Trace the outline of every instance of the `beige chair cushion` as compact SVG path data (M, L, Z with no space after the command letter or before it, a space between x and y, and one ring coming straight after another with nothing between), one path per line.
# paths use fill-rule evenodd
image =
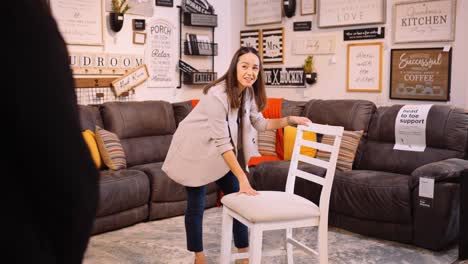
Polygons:
M222 204L240 215L252 223L263 222L298 220L316 217L320 215L318 206L306 199L296 195L283 192L271 191L259 191L260 194L255 196L251 196L244 194L234 193L224 196L221 200Z

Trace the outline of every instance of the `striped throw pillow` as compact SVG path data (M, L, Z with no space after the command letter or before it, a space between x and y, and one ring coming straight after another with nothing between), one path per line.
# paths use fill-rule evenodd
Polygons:
M363 134L363 131L344 131L340 147L336 168L342 171L348 171L352 170L352 166L354 161L357 149L359 145L360 140ZM316 158L328 161L330 157L330 152L326 152L321 150L318 150ZM333 145L334 141L334 137L329 135L324 135L321 142L325 144Z
M276 131L272 131L266 130L266 131L258 133L258 144L259 152L261 155L272 156L277 156L276 149Z
M96 136L96 140L102 159L106 165L108 167L113 170L118 170L126 168L126 156L124 152L123 148L117 135L109 131L103 129L97 126L95 132Z

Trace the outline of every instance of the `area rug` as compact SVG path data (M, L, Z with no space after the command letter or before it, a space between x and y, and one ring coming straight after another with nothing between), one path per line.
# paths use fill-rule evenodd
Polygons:
M193 255L186 250L184 223L183 216L172 218L143 223L115 231L93 236L90 241L83 264L193 264ZM404 244L371 238L352 233L339 228L329 228L329 264L450 264L456 261L458 253L457 246L443 252L434 252ZM204 222L204 247L210 264L219 263L219 258L221 226L221 208L210 208L205 211ZM264 251L279 251L283 248L285 231L265 231L263 246ZM302 228L293 231L294 237L312 247L316 247L316 228ZM307 264L318 263L317 258L306 254L299 249L294 251L294 263L299 264ZM262 258L262 263L269 264L275 264L286 263L286 258L284 254L277 256L266 256Z

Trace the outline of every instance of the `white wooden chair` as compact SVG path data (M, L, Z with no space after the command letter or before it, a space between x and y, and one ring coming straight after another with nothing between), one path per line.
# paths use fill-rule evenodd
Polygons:
M268 230L286 229L286 247L288 264L293 264L293 246L297 246L307 252L318 255L320 264L328 263L328 219L330 195L343 131L343 127L314 124L307 126L299 126L298 128L288 175L285 192L271 191L260 191L258 196L251 196L235 193L224 196L221 201L223 203L222 236L220 259L220 264L227 264L236 259L249 258L249 264L260 264L262 255L262 243L263 231ZM231 253L233 218L249 227L250 232L249 245L249 253ZM319 206L304 198L294 194L295 177L300 177L323 186L321 192ZM318 252L304 245L292 237L292 228L306 227L309 226L318 226ZM303 131L308 131L335 136L334 144L330 145L304 140ZM331 153L329 162L300 154L300 146L306 146ZM298 169L299 161L322 167L327 169L325 177L321 177Z

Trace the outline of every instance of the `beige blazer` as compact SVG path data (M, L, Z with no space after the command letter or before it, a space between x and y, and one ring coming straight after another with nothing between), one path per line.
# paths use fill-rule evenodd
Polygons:
M197 105L180 124L174 135L162 169L171 179L185 186L195 187L202 186L220 179L230 170L222 156L225 151L233 150L237 153L238 135L238 128L237 121L238 109L232 109L228 103L225 82L212 87L207 94L202 97ZM243 124L243 150L246 163L252 156L259 156L257 139L258 131L265 131L268 121L257 109L252 89L245 92L245 102Z

